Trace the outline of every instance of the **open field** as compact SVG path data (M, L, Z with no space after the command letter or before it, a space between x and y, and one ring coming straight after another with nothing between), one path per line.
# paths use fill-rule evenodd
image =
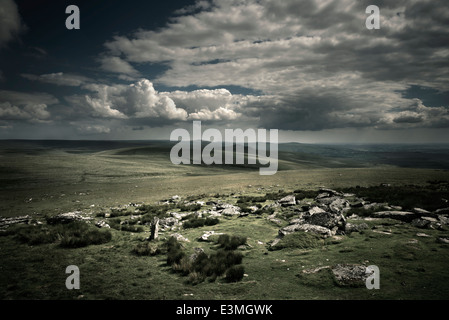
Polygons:
M219 216L219 224L185 229L181 225L172 230L162 230L153 245L162 248L171 235L177 231L190 241L183 243L183 250L188 256L199 246L209 256L218 250L216 242L201 242L197 240L206 231L246 237L247 248L240 249L245 275L241 281L230 283L221 277L213 280L209 278L194 284L168 264L166 252L148 256L136 254L132 251L150 236L150 225L142 223L140 232L125 231L122 227L110 229L111 241L74 248L61 247L61 238L39 244L19 241L18 235L31 232L28 225L16 225L0 236L1 271L0 276L0 298L5 299L449 299L449 245L437 240L449 236L449 227L423 229L388 217L375 220L347 217L348 222L359 223L363 220L368 226L366 230L315 241L306 245L293 241L293 246L271 251L270 244L277 236L279 229L288 225L290 219L300 212L287 207L276 209L280 225L268 218L273 211L241 216ZM0 155L1 189L0 214L2 218L29 215L35 221L45 222L46 218L65 212L80 211L93 222L104 220L112 225L112 219L130 222L132 216L145 215L138 209L140 205L153 205L157 202L178 195L182 201L220 202L235 205L244 197L262 197L255 204L268 207L285 194L294 194L295 190L316 191L322 186L344 192L353 187L369 187L384 184L396 191L415 185L419 193L434 192L438 201L449 198L448 188L449 172L444 166L425 168L420 157L418 168L397 166L368 158L354 163L354 158L325 155L322 151L301 153L290 148L280 153L280 169L274 176L260 176L258 169L232 166L211 167L186 165L178 167L170 163L167 145L154 142L149 145L124 143L64 145L3 142ZM362 286L344 286L337 284L330 270L337 264L378 265L381 271L380 290L369 290ZM81 290L67 290L65 268L69 265L79 266L81 275ZM316 198L308 196L300 200L299 211L302 204L314 205ZM214 204L204 204L198 211L213 211ZM125 212L117 217L107 217L118 208ZM185 207L172 207L168 211L185 212ZM418 196L410 204L421 204ZM318 272L304 272L322 267ZM426 237L418 237L417 233L425 233ZM55 231L49 226L48 233Z

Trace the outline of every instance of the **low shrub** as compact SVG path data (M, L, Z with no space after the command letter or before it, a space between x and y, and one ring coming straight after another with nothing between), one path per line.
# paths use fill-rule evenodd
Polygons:
M14 230L10 230L15 233L15 238L22 243L26 243L30 245L37 245L51 243L55 242L58 238L58 233L56 229L62 229L61 226L54 227L52 226L38 226L24 225L18 227Z
M179 204L175 207L180 209L180 211L196 211L201 209L201 205L199 204Z
M146 241L136 245L132 250L133 253L139 256L153 256L158 254L162 252L161 251L158 246L153 243Z
M207 278L211 281L215 281L216 278L225 274L229 268L242 263L243 256L240 252L221 249L210 255L203 252L200 253L193 259L184 253L178 241L171 237L166 243L167 251L167 264L172 266L172 270L188 277L187 283L196 284L202 282ZM230 271L229 281L238 281L242 278L239 276L239 270Z
M244 267L240 265L237 265L230 267L226 272L225 280L229 282L237 282L243 279L244 275Z
M173 237L171 237L167 242L166 244L167 248L167 265L179 264L181 260L185 255L185 253L183 252L181 244Z
M185 229L190 228L194 228L206 226L210 226L215 225L219 223L219 219L217 218L213 218L207 217L209 218L191 218L184 222L183 226Z
M247 238L242 236L230 236L226 234L224 234L219 236L217 242L220 246L222 248L226 250L233 250L237 249L240 245L242 245L246 244Z
M112 233L108 230L101 230L84 222L78 221L74 221L66 224L33 226L30 225L22 226L15 231L15 238L19 241L31 245L35 245L53 243L60 240L60 246L62 247L73 248L82 247L94 244L100 244L108 242L112 239Z
M323 240L317 235L306 232L294 232L296 233L289 234L283 237L279 243L272 247L270 247L270 250L280 250L286 248L293 248L306 249L319 247L323 244Z
M112 236L111 232L108 230L103 230L90 226L83 222L72 222L63 226L64 230L63 230L61 238L60 246L69 248L73 248L82 247L94 244L100 244L108 242L111 240Z

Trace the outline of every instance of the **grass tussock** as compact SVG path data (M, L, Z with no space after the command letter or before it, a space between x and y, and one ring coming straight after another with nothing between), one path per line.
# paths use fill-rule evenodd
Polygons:
M183 229L196 228L206 226L212 226L217 224L221 221L217 218L212 218L210 217L206 218L202 218L190 217L192 218L188 218L183 224Z
M167 250L167 264L171 266L173 271L187 277L187 282L194 285L204 281L208 278L211 282L215 281L218 277L225 275L225 281L234 282L241 280L243 278L244 266L234 267L242 263L243 255L239 252L232 250L219 249L208 256L204 251L192 256L188 256L183 250L182 247L176 239L172 237L166 242Z
M108 230L101 230L84 222L76 221L65 224L33 226L26 225L16 228L14 236L18 241L32 245L36 245L54 243L58 241L61 247L72 248L84 247L90 245L102 244L108 242L112 239L112 233Z
M270 250L280 250L288 248L305 249L309 249L321 247L323 244L323 240L318 236L310 233L304 232L294 232L296 233L289 234L283 237L279 243L272 247L270 247Z

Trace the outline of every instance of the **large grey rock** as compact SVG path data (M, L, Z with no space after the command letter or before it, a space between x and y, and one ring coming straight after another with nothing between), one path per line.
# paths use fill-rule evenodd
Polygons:
M305 219L306 223L319 226L325 227L329 229L333 229L335 227L343 227L345 222L343 216L344 215L327 212L322 212L309 216L305 217Z
M329 237L335 235L335 232L331 230L328 228L316 225L306 224L293 224L295 225L290 225L280 229L278 233L279 233L279 237L284 237L284 236L298 231L309 232L316 234L324 238Z
M432 213L424 209L420 208L413 208L413 212L414 212L420 215L429 215Z
M337 264L331 268L333 274L337 283L341 286L365 286L365 283L368 276L366 272L366 267L362 265L352 264Z
M295 205L296 203L295 196L293 195L289 195L283 198L278 201L281 206L286 206Z

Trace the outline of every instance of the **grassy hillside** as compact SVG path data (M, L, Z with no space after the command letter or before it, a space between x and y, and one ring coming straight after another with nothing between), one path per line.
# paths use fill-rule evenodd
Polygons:
M151 225L136 224L132 217L149 213L137 211L139 206L159 208L157 202L179 195L183 201L199 201L205 204L200 210L209 210L212 206L205 203L216 201L242 206L241 199L260 199L247 205L270 205L286 194L293 194L295 190L316 191L321 185L371 198L375 201L386 197L391 205L430 205L420 195L432 200L432 194L438 197L433 203L449 198L435 191L434 185L444 187L449 179L449 172L443 168L404 168L371 160L362 162L343 154L349 152L321 146L307 148L298 144L281 146L280 169L274 176L260 176L257 168L193 165L176 166L169 162L169 145L161 142L73 142L2 142L0 210L2 218L27 215L44 224L39 226L18 225L0 235L2 270L0 274L0 298L5 299L447 299L449 295L449 280L445 271L449 262L449 245L439 242L438 238L449 236L447 228L425 230L389 219L366 220L369 229L348 235L324 240L293 238L281 250L270 250L270 243L294 213L282 208L280 225L269 218L271 211L243 216L219 217L219 224L201 226L201 221L191 220L191 228L161 231L159 240L146 249ZM168 264L164 247L172 233L178 232L190 241L182 243L182 251L188 256L201 247L210 260L219 249L219 243L197 241L200 236L211 230L220 233L247 238L247 246L240 250L245 276L238 282L227 282L224 275L211 282L209 278L197 283ZM91 220L91 228L98 230L93 224L101 219L111 224L110 239L101 237L90 229L78 231L93 241L98 237L104 240L85 246L65 246L60 243L74 244L73 231L46 224L46 218L62 213L78 211ZM328 267L340 264L375 264L381 268L381 290L368 290L362 286L350 287L338 285ZM81 289L69 291L65 287L65 268L69 265L78 265L81 273ZM158 212L163 215L170 211L181 212L185 207L161 208ZM159 254L141 255L135 252L143 252L159 248ZM381 183L397 189L376 190ZM300 203L311 203L316 200L311 196ZM417 233L425 233L427 237L418 237ZM362 187L371 187L368 192Z

